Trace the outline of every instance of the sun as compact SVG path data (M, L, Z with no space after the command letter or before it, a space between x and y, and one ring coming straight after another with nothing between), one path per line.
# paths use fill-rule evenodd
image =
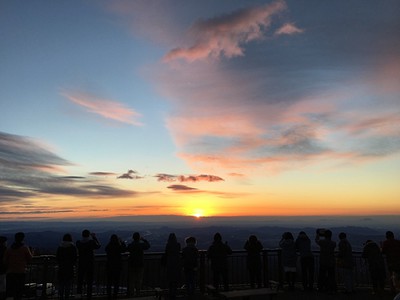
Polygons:
M192 216L196 217L198 219L205 216L205 213L203 209L197 208L195 209L194 210L192 214Z
M201 197L203 198L192 198L187 201L186 202L184 206L182 206L182 213L187 216L191 216L195 218L200 219L205 217L209 217L215 215L216 213L214 206L214 201L210 200L212 199Z

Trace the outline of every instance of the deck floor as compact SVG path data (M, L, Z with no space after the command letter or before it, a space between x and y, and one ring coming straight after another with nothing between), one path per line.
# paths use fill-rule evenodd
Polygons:
M339 292L335 294L331 294L323 293L317 291L309 292L304 292L299 289L295 291L279 291L278 295L275 296L274 299L279 300L393 300L395 294L391 293L389 290L385 290L383 294L377 295L372 294L371 289L367 288L359 288L355 292L350 294L346 294ZM207 295L197 295L189 300L220 300L221 298L216 297ZM131 298L122 298L120 299L133 300L157 300L156 296L145 296L147 297ZM251 297L251 300L261 300L266 299L265 297ZM187 300L188 298L184 296L178 296L176 300ZM168 300L167 296L166 298L162 297L163 300L165 299Z

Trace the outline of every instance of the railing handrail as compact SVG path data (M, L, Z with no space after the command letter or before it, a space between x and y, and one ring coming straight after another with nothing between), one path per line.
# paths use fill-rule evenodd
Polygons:
M47 298L47 283L57 283L56 275L57 269L56 255L41 255L39 256L34 256L30 266L32 274L29 277L31 282L42 283L41 298ZM271 279L283 285L283 271L281 267L281 248L265 248L262 252L263 281L264 286L268 286ZM148 268L147 275L147 286L154 288L163 284L165 280L162 275L163 271L160 263L163 252L144 252L145 264L145 269ZM247 272L242 272L245 270L246 258L246 250L234 250L230 258L230 275L232 284L248 284ZM198 288L201 292L205 292L205 286L210 281L211 273L209 263L207 257L207 250L201 249L199 252ZM367 269L361 251L353 251L353 255L355 262L355 282L360 286L371 286L369 279ZM100 290L105 284L105 266L107 258L105 253L95 254L95 262L97 270L97 283ZM125 275L128 271L128 264L129 254L127 251L123 256ZM318 258L320 251L313 251L315 259L316 277L318 273ZM34 271L40 269L42 276L33 274ZM125 278L122 286L127 283Z

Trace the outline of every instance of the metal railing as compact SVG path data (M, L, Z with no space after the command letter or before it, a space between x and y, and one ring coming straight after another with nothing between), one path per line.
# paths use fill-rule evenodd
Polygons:
M27 271L25 297L38 298L58 298L57 291L58 284L57 279L57 273L58 267L54 256L47 255L45 256L35 256ZM149 252L145 254L145 268L143 280L143 295L154 293L154 287L167 288L168 284L165 269L160 265L162 253ZM281 265L281 253L280 249L265 249L262 254L262 259L263 263L262 270L264 286L269 286L269 281L275 281L282 285L284 276L283 275ZM249 281L248 272L246 266L246 251L233 251L229 258L229 283L233 286L249 286ZM96 255L95 258L93 292L93 296L102 296L106 295L106 255ZM354 262L354 281L356 287L362 287L371 286L367 265L362 257L360 252L353 252ZM199 253L199 266L197 274L198 290L204 294L206 285L212 282L212 275L209 263L206 256L206 251L202 250ZM122 296L127 294L128 280L128 253L123 256L123 266L119 292ZM314 251L315 265L315 276L317 279L319 266L319 251ZM301 282L301 277L300 266L298 266L297 281ZM337 269L337 277L339 285L342 282L340 273ZM76 288L76 281L75 279L73 291L75 292Z

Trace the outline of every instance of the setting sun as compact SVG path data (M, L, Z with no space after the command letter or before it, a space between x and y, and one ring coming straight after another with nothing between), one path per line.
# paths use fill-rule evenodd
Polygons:
M201 209L197 209L196 211L195 209L194 216L197 218L199 218L204 216L204 211Z
M197 218L203 217L205 214L203 209L195 209L193 213L193 216Z

